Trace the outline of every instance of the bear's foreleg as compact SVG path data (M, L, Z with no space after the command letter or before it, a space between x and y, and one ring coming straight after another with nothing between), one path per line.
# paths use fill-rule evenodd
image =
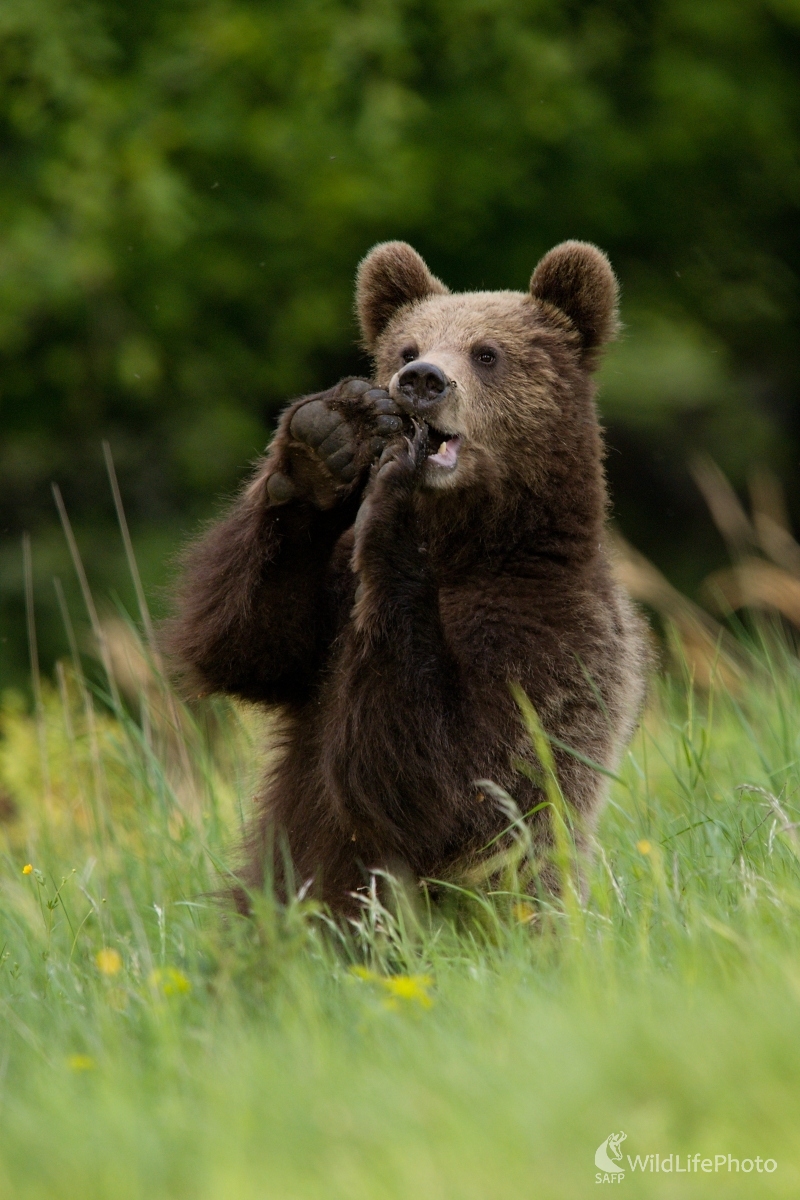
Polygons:
M387 394L361 380L348 380L322 394L298 401L284 412L270 450L227 515L215 525L186 553L176 615L165 629L166 649L199 690L232 693L254 701L280 703L304 700L335 631L336 600L330 578L331 557L339 537L353 522L367 468L402 422Z
M344 811L354 828L354 836L367 861L401 859L420 873L447 856L448 848L463 843L466 802L475 765L465 747L470 743L458 661L447 646L439 612L438 587L415 536L413 494L425 453L425 432L418 428L415 437L387 448L372 477L356 523L352 564L358 580L355 603L337 681L344 719L342 734L330 747L328 768Z

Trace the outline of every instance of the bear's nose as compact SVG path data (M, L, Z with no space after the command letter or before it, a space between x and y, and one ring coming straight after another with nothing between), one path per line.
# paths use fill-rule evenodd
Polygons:
M398 374L396 386L397 393L396 400L401 406L411 412L424 410L442 399L449 386L449 381L441 369L433 364L415 360L404 367Z

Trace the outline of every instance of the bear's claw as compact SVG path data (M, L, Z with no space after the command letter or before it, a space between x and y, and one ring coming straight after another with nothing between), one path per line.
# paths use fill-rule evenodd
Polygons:
M404 436L390 443L383 452L376 467L376 478L386 478L390 477L413 479L427 457L428 441L428 428L412 418L413 437Z

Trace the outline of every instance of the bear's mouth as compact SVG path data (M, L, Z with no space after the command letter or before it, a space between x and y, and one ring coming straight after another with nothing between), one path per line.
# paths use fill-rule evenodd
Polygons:
M427 461L434 464L438 467L451 470L456 467L462 440L459 435L448 433L428 425L429 446L437 448L435 452L428 454Z

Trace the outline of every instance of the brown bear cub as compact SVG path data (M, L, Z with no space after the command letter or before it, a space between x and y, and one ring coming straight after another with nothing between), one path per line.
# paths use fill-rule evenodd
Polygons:
M450 294L409 244L376 245L358 269L357 306L365 345L375 359L374 382L351 379L288 406L264 458L230 511L187 552L177 614L167 632L172 652L196 686L282 709L285 719L282 756L270 772L250 834L242 881L250 890L274 879L280 892L306 884L335 910L353 909L355 895L381 867L421 879L452 878L475 865L509 820L478 781L491 780L511 794L523 814L541 804L535 755L510 685L524 688L549 735L591 761L613 771L634 727L642 698L644 643L638 619L613 577L604 537L607 496L592 376L602 348L616 334L617 283L605 255L589 244L568 241L549 252L534 270L529 291ZM562 789L584 839L604 799L606 777L579 757L554 749ZM538 845L547 847L548 820L542 810L531 822Z

